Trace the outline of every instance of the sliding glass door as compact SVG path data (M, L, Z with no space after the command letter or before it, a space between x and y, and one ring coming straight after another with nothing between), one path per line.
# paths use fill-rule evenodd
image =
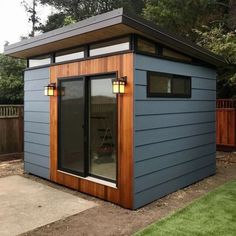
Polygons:
M115 181L116 179L116 160L117 152L116 154L117 146L117 108L116 95L112 93L112 86L111 77L99 76L101 77L91 77L89 82L90 86L89 87L90 91L89 98L90 103L89 106L89 136L90 144L89 173L94 176Z
M99 76L79 78L68 78L59 80L59 124L58 128L59 138L59 154L58 165L59 169L71 173L82 176L91 176L115 182L116 181L117 169L116 161L117 157L117 103L116 96L112 92L112 80L116 75L102 75L104 76Z
M59 145L59 169L84 176L85 155L85 150L84 111L84 78L77 78L75 79L63 79L59 81Z

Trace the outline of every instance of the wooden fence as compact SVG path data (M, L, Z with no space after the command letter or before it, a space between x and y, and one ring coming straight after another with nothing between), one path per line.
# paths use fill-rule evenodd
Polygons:
M216 134L217 139L216 141L218 150L229 151L236 150L236 99L218 99L217 102L216 122L217 126L216 128L217 132L217 136Z
M0 105L0 155L5 154L15 153L19 153L23 152L23 105Z

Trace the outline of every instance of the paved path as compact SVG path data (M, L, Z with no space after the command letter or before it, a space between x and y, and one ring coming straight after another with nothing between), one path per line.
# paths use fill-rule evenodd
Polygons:
M78 213L98 205L93 202L85 200L79 197L59 190L23 177L15 175L15 176L0 178L0 201L1 205L0 212L0 235L3 236L17 235L31 230Z

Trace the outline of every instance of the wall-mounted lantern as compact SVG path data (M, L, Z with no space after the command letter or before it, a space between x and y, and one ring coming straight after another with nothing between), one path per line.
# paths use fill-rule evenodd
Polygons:
M48 84L48 85L44 87L44 95L47 96L54 96L56 88L56 83L52 83Z
M125 92L125 88L127 81L127 77L125 76L126 77L117 78L112 81L112 89L114 94L124 94Z

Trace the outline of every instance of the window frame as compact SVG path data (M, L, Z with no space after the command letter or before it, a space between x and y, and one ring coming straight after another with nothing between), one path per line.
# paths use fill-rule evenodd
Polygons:
M139 35L137 35L135 33L134 38L134 49L135 53L146 55L157 57L160 57L162 52L162 48L156 43L149 39ZM138 40L140 39L144 41L151 42L149 43L154 44L155 48L155 52L153 53L147 51L141 50L139 49L138 44Z
M46 53L48 54L43 54L28 58L27 61L27 68L34 68L41 67L50 66L54 60L53 57L54 56L50 53ZM51 61L48 63L43 64L32 66L30 66L30 60L38 60L36 59L40 60L41 57L42 61L44 59L48 59ZM42 60L42 57L46 57L44 58Z
M86 54L85 46L80 46L78 47L74 47L67 49L65 49L54 52L53 59L53 63L57 64L60 63L65 63L65 62L77 60L84 59ZM83 57L76 58L63 60L61 61L56 61L57 57L67 56L77 53L81 53L79 52L83 52ZM66 52L70 51L74 51L73 50L76 52L68 53ZM60 54L62 55L57 55Z
M89 44L88 53L89 57L93 58L98 57L100 57L104 55L111 55L119 53L122 53L131 50L131 35L126 35L112 38L108 40L104 40ZM128 43L128 49L119 50L111 51L103 53L98 53L95 55L90 55L92 54L91 51L94 50L101 50L105 48L112 47L122 44L125 44ZM122 43L118 43L113 44L114 41L123 40L123 39L127 39L128 40ZM101 45L105 44L104 45L104 46ZM93 48L94 47L96 48Z
M71 80L71 81L80 79L84 81L83 91L84 95L84 102L83 100L84 112L83 116L84 122L84 168L83 172L76 171L67 169L62 167L60 159L61 157L61 135L60 131L61 127L61 115L60 117L61 109L61 95L58 96L58 101L57 105L58 109L57 112L58 120L57 129L58 133L57 146L57 150L58 154L57 159L57 170L65 172L68 174L76 175L79 178L87 178L92 177L97 179L102 180L115 184L116 187L118 187L119 167L119 163L118 132L118 95L116 95L116 128L115 126L116 132L116 179L114 180L104 177L96 175L91 174L89 170L90 146L89 140L90 136L89 114L90 110L90 77L97 79L103 77L107 78L111 76L118 79L118 71L112 71L110 72L105 72L90 74L86 74L78 76L74 76L58 77L58 85L57 89L60 90L62 86L62 82L65 81Z
M191 98L192 96L192 78L189 76L185 76L168 73L158 72L152 71L148 71L147 74L147 93L147 97L154 98ZM171 93L166 93L150 92L151 81L151 75L158 75L166 77L171 79ZM181 94L173 93L173 79L179 79L177 78L186 80L184 81L189 81L189 94L185 93L186 94ZM185 85L186 87L186 84Z

